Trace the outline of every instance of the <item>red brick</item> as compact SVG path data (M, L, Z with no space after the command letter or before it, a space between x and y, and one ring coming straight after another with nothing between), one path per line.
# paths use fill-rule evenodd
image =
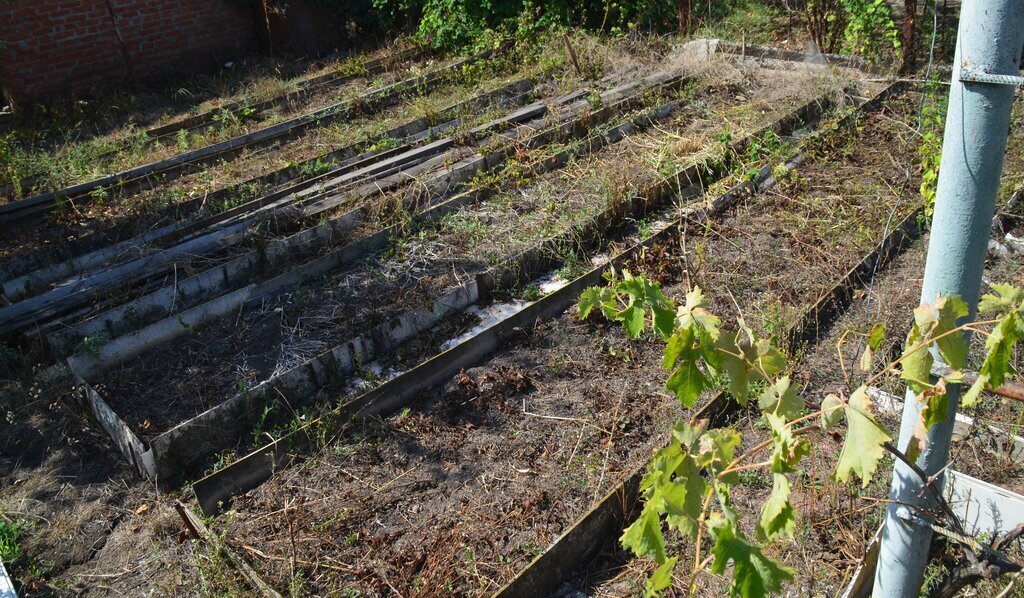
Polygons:
M118 26L116 31L104 0L33 0L9 4L0 1L0 37L8 47L0 66L0 77L7 92L19 101L41 98L102 83L121 84L128 73L118 35L119 30L136 76L144 83L148 81L160 82L168 73L215 67L224 56L243 56L254 52L258 48L256 25L248 11L225 0L109 0Z

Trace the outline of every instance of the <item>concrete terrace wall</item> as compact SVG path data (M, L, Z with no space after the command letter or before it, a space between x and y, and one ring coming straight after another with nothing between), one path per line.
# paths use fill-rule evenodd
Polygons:
M228 60L257 52L259 48L256 13L245 3L228 0L1 0L0 8L0 83L9 97L18 102L44 98L83 88L121 84L134 80L143 84L159 83L160 77L170 74L211 68Z

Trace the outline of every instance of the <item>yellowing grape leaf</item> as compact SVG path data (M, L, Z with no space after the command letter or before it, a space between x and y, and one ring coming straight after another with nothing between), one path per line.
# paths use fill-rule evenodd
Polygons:
M791 384L790 376L785 376L766 388L759 400L759 407L763 412L776 414L784 417L787 421L797 418L804 410L804 402L797 395Z
M839 397L833 394L828 394L822 402L821 407L820 423L823 430L827 431L840 423L843 416L843 404Z
M861 386L853 393L844 409L847 421L847 435L836 466L835 479L841 482L848 482L852 473L861 478L864 488L868 485L884 452L884 445L891 440L890 436L877 424L871 412L871 403L865 386Z
M789 473L794 472L801 459L809 453L809 446L805 441L794 436L792 429L787 423L786 419L781 416L765 412L764 416L770 427L774 446L771 465L771 472L776 473Z
M786 358L766 340L756 340L740 318L739 324L746 333L748 340L742 340L738 333L721 332L715 347L721 366L730 378L729 394L742 405L746 404L750 383L773 377L786 367Z
M908 442L908 444L904 451L907 458L912 462L916 462L918 458L923 452L927 444L927 430L924 423L924 418L919 416Z
M730 464L734 457L735 448L740 445L741 437L737 431L726 428L720 428L707 431L698 442L696 460L698 465L714 473L720 473Z
M701 342L711 344L718 338L719 332L720 320L704 308L705 302L703 294L699 286L687 294L685 304L677 309L675 316L678 321L679 327L684 328L693 327L697 335L701 337Z

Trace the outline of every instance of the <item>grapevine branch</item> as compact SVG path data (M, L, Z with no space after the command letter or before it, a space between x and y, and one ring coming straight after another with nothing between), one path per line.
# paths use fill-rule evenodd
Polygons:
M730 394L742 405L755 392L750 383L764 381L769 383L757 401L772 436L733 458L733 452L743 444L740 433L730 428L705 429L704 421L680 424L678 442L667 446L650 465L647 497L658 497L622 535L622 544L639 555L655 556L660 566L648 581L648 593L668 588L677 559L666 559L662 527L666 522L696 539L688 590L696 596L699 575L707 565L713 573L722 574L730 562L733 578L730 595L746 592L761 595L780 591L784 581L794 577L795 571L766 554L736 526L736 514L728 500L730 486L740 481L729 474L770 467L773 479L771 496L764 503L756 532L761 542L792 537L796 522L786 474L796 470L808 451L807 442L795 438L839 424L834 412L842 409L846 422L846 437L833 476L842 483L858 477L867 486L886 451L910 468L921 481L920 498L929 497L922 505L907 504L911 517L965 546L966 563L946 584L953 589L975 580L1023 570L996 548L985 548L971 538L936 483L943 472L929 475L893 443L888 431L875 419L868 390L885 375L897 374L917 392L923 404L922 421L926 428L942 420L944 402L935 403L948 391L947 384L964 384L971 373L961 372L968 350L965 332L977 332L987 338L985 363L975 378L971 393L978 393L978 381L1001 383L1009 367L1006 348L1018 341L1018 329L1009 323L1024 321L1024 292L1007 285L993 285L999 296L987 295L981 311L999 312L1000 318L955 325L967 314L967 306L958 298L943 298L917 317L910 342L901 355L872 376L847 399L831 395L816 406L800 400L791 379L792 363L766 339L758 339L740 317L737 332L720 332L721 321L703 307L707 304L699 287L692 288L681 307L663 295L658 284L624 270L621 281L612 272L607 287L591 287L580 296L579 312L582 319L595 310L611 321L621 321L631 339L638 339L648 329L665 342L663 366L672 373L665 385L686 408L692 406L701 393L717 386L716 376L727 376ZM930 374L930 367L945 360L959 369ZM725 517L709 517L709 508L717 495ZM709 534L715 544L712 554L704 555L702 542ZM867 337L878 344L885 330L875 327ZM1000 325L1000 337L984 330L983 326ZM866 352L860 367L869 369L872 355ZM919 352L935 347L941 360ZM770 460L757 458L766 449L775 449ZM696 482L692 476L710 476L707 482ZM684 532L681 521L690 522ZM822 423L808 423L818 417Z

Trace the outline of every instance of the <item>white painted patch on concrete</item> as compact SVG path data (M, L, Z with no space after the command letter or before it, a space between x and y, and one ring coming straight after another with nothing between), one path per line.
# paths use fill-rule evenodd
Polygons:
M405 372L406 370L392 366L385 366L377 360L368 363L362 367L365 377L358 375L354 375L346 385L344 391L346 394L358 392L362 392L391 380Z
M484 307L470 306L467 311L476 315L480 318L480 322L465 332L444 342L440 348L445 351L475 336L490 327L508 318L530 304L530 302L519 300L515 300L505 303L495 303Z
M558 274L554 273L536 280L534 283L538 288L541 296L545 296L558 290L568 285L571 281L564 278Z
M477 316L480 320L478 324L461 334L446 341L440 347L441 351L445 351L479 334L485 330L507 319L533 302L516 299L511 301L502 303L495 303L482 307L474 305L467 308L468 312ZM554 272L534 280L531 285L536 286L541 297L548 295L568 285L571 281ZM607 261L607 256L597 256L591 261L601 258ZM596 262L595 266L602 263Z
M0 563L0 598L19 598L14 588L13 583L6 570L1 560Z

